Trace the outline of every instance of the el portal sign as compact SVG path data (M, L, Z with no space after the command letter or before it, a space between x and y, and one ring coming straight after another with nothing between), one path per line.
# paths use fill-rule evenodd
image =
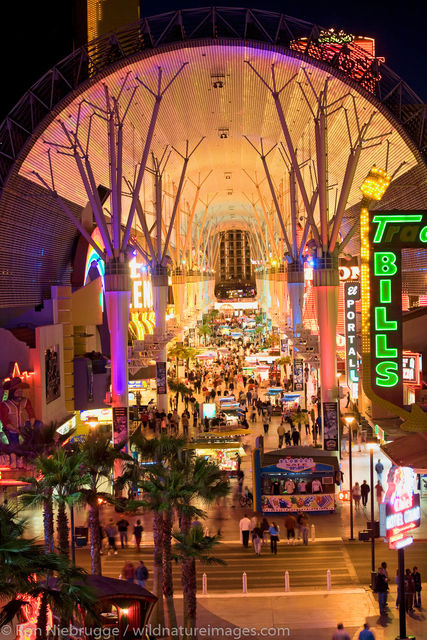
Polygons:
M403 376L402 363L403 355L402 332L402 249L412 249L427 248L427 211L371 211L362 208L361 217L362 296L363 361L365 391L372 398L369 391L376 395L375 402L380 398L387 402L402 406L403 400Z

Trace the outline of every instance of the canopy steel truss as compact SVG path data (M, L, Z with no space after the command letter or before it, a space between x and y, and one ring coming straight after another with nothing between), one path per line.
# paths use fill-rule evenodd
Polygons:
M81 47L61 61L28 90L0 125L0 189L4 184L23 147L44 119L64 100L71 95L85 82L121 60L159 48L166 49L199 41L207 44L248 43L262 42L265 48L280 48L290 55L329 70L367 97L373 97L383 105L401 125L419 150L425 151L427 142L426 107L421 100L404 81L378 58L374 58L352 43L347 44L334 54L319 41L321 27L280 13L241 8L209 7L171 12L143 19Z

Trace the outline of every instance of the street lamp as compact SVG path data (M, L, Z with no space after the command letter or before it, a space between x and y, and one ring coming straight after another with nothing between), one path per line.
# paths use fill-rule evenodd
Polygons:
M353 509L353 503L352 486L353 482L352 467L352 426L351 426L355 419L355 415L352 413L348 413L343 416L348 426L349 452L349 473L350 495L350 541L354 541L354 532Z
M374 470L373 459L374 451L378 450L379 444L376 437L368 437L367 443L366 443L370 453L370 484L371 488L370 497L371 523L371 586L373 590L375 587L375 533L374 504Z

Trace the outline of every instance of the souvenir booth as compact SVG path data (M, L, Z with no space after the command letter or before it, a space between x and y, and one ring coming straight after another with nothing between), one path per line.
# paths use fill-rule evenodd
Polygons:
M253 454L254 486L254 503L256 511L268 514L280 514L290 512L333 512L335 508L335 489L340 477L338 458L329 452L309 447L289 447L262 454L260 450L256 449Z

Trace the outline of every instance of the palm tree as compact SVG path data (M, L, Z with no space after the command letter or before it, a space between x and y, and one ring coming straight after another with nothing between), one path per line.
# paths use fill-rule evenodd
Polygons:
M205 536L201 526L192 526L187 534L181 531L174 531L173 536L176 542L174 548L177 557L180 559L182 568L182 582L184 613L184 633L185 637L193 638L196 637L197 619L197 587L196 564L197 559L203 564L219 564L223 565L226 563L221 559L216 557L211 554L212 549L219 543L220 536Z
M179 463L186 440L179 437L171 437L163 435L159 438L146 439L139 428L132 436L131 444L138 452L140 460L129 462L124 469L123 479L127 478L127 482L135 483L135 476L140 475L136 484L144 494L144 499L134 503L153 514L153 539L154 543L153 592L159 598L152 617L154 624L164 624L163 594L167 601L169 623L173 626L173 622L176 618L173 603L173 587L171 565L171 527L173 503L176 499L176 495L178 491L178 478L170 471ZM152 462L156 463L145 467L143 462Z
M90 432L80 446L78 452L80 456L82 477L79 490L81 502L88 506L89 514L89 522L91 569L92 574L102 575L101 556L100 513L100 501L105 500L109 502L114 501L111 493L104 492L103 488L108 481L112 482L112 477L115 461L119 459L129 460L129 456L121 451L118 446L112 446L110 432L103 431L98 429Z
M21 479L29 485L21 490L18 495L21 503L23 507L32 508L37 508L42 507L43 513L44 543L46 553L53 553L54 549L54 525L53 502L53 488L47 484L45 477L38 479L32 476Z
M198 328L199 333L204 337L204 343L206 346L206 337L212 333L212 330L209 324L201 324Z
M48 605L52 611L68 622L71 618L71 614L80 606L90 609L94 600L84 584L84 572L72 566L66 556L49 553L45 553L42 545L37 544L35 540L25 537L26 520L19 520L16 511L2 505L0 509L0 600L7 600L0 613L0 627L13 619L28 602L28 598L39 598L39 605L37 625L39 637L46 639L47 635ZM50 595L54 573L55 575L55 593Z
M230 490L229 481L215 462L207 460L203 457L197 456L191 451L186 451L183 466L183 472L186 478L186 483L189 490L179 506L181 518L181 532L183 536L189 536L191 531L191 521L194 516L205 517L205 512L195 507L193 503L201 501L205 505L211 504L220 498L226 496ZM181 582L186 581L193 571L191 557L183 556L181 560ZM190 604L186 602L187 591L183 589L184 624L186 624L186 617Z
M67 512L67 508L73 505L80 497L79 489L82 479L82 458L78 453L68 451L61 447L55 449L50 456L41 456L35 460L36 469L41 473L44 479L45 486L53 489L53 498L57 505L57 520L58 546L61 553L67 556L69 555L69 529Z

